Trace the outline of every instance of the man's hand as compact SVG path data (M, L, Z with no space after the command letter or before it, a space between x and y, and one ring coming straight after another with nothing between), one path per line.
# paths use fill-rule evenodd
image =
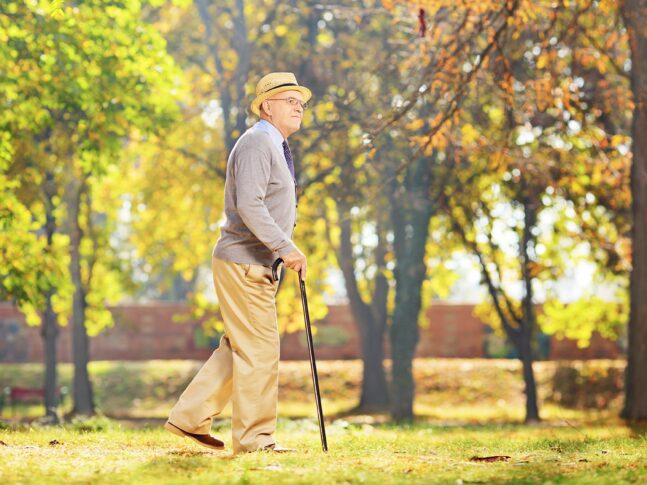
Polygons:
M305 255L298 249L297 249L282 258L285 266L297 272L301 272L301 278L304 282L306 278L307 264Z

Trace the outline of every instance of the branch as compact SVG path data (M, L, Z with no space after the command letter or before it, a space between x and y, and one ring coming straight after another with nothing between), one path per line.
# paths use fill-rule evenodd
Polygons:
M471 249L478 258L486 284L496 310L504 329L511 339L515 340L519 338L520 334L520 328L516 328L512 326L502 308L499 298L501 295L505 296L503 290L495 285L485 262L483 255L475 241L471 241L468 239L464 229L458 222L453 214L451 204L448 199L448 208L449 218L453 228L461 237L465 245Z
M616 72L617 74L626 79L630 80L631 76L629 72L627 72L620 66L616 63L614 58L603 49L595 38L591 36L585 28L581 30L582 34L592 45L599 53L606 57L607 60Z
M351 222L349 216L340 220L341 237L339 251L339 259L340 267L344 276L348 296L353 312L356 316L357 323L363 328L368 324L370 312L370 309L363 299L359 291L357 280L354 270L354 261L351 240ZM348 213L347 207L342 203L337 203L338 214L340 207L344 213Z

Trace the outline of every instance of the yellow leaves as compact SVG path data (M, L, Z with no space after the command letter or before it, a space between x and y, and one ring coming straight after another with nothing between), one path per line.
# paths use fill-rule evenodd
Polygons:
M595 296L584 297L572 303L563 303L555 299L549 300L543 305L543 313L538 316L538 320L546 334L547 333L578 340L578 346L583 347L587 345L594 332L599 332L608 337L617 337L618 332L626 323L628 315L626 301L626 292L618 292L614 301L607 301Z
M631 268L632 254L632 242L631 238L627 237L619 237L614 246L616 251L620 257L620 262L623 267L618 268L626 271Z
M531 278L538 278L543 271L547 269L549 269L544 264L532 261L528 263L528 265L529 273Z
M349 127L348 133L349 137L349 144L351 148L356 148L360 145L362 141L362 137L364 133L360 125L354 124Z
M58 287L56 292L52 297L52 310L56 313L59 326L67 326L70 317L72 312L72 306L73 286L70 284L66 284Z
M480 135L478 131L470 123L466 123L461 126L461 133L462 137L463 145L468 145L474 143L478 139Z
M390 11L393 10L393 9L395 5L395 1L393 0L382 0L382 5L385 9Z
M611 145L613 148L617 148L621 145L626 145L630 143L630 138L628 135L616 134L611 137Z
M96 336L103 330L114 325L114 320L111 312L103 305L100 304L96 306L92 305L87 307L85 311L85 323L89 336Z
M284 37L288 32L288 28L286 25L282 24L276 27L274 31L276 36L279 37Z
M544 78L533 81L535 93L537 110L544 111L553 104L552 93L552 81L550 77L544 77Z
M194 303L199 307L205 307L207 306L209 302L204 293L199 292L194 295Z
M23 303L19 305L19 309L25 316L25 320L27 325L32 327L40 325L41 319L37 309L33 304L29 303Z
M445 119L442 112L436 115L430 122L430 134L424 137L423 138L423 145L426 146L425 154L431 154L434 149L443 150L447 147L448 142L448 138L451 134L451 122Z
M99 111L94 117L93 121L94 121L95 126L97 125L101 125L105 123L107 118L104 112L103 111ZM84 78L82 82L86 82Z
M330 32L326 31L322 31L317 35L316 39L317 43L323 46L324 47L329 47L333 45L334 43L334 38L332 34Z
M538 69L542 69L547 66L548 59L548 55L545 51L544 53L540 54L536 61L536 66Z
M614 14L618 9L618 1L616 0L600 0L596 3L598 3L598 7L603 13L608 15L610 14Z
M408 130L415 131L421 129L424 125L425 127L425 121L421 119L418 118L406 124L405 126Z
M494 123L495 125L499 125L504 119L504 111L501 107L495 106L491 106L487 108L487 113L489 117Z
M59 20L64 18L65 16L63 9L64 3L65 0L50 0L49 11L50 16L55 19Z
M189 281L192 279L194 271L192 270L194 269L185 269L181 274L183 279L188 282ZM181 264L181 260L178 264L178 260L176 258L176 262L179 266Z
M300 299L300 291L298 287L297 275L293 271L287 270L276 298L277 304L277 314L280 333L293 333L303 329L303 316ZM311 304L310 291L308 304Z

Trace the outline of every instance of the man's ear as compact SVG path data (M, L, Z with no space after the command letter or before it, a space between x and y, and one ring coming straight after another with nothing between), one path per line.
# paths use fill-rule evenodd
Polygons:
M266 100L261 103L261 105L263 110L266 114L271 116L271 114L269 110L269 102L266 101L268 100Z

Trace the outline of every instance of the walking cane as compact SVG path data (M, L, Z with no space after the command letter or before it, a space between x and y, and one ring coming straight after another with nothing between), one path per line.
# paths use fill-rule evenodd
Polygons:
M320 433L322 448L324 452L328 451L322 407L320 393L316 364L313 341L309 316L305 284L301 277L301 272L299 272L299 279L302 305L304 314L306 334L310 361L313 384L315 395ZM280 257L272 264L272 274L274 281L278 281L278 275L277 271L279 266L283 261Z

